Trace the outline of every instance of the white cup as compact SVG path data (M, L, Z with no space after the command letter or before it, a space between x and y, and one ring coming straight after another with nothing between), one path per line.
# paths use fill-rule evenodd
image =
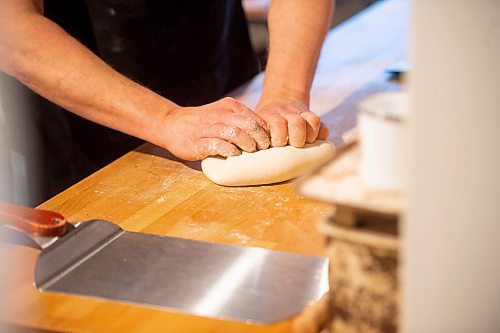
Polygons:
M407 120L409 113L409 95L405 92L385 92L372 95L361 101L358 107L358 123L361 142L361 151L360 176L364 185L369 188L381 191L402 191L406 189L408 178L408 139Z

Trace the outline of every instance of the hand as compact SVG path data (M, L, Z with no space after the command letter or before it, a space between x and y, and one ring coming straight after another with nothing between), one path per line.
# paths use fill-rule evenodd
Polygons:
M240 102L232 98L224 98L213 103L197 107L178 107L168 111L158 129L159 143L177 157L186 160L200 160L212 155L233 156L241 154L240 149L247 152L253 152L259 149L267 149L270 144L267 125L262 119Z
M320 122L320 118L315 114L310 111L306 103L298 101L288 101L276 101L263 104L257 108L256 112L261 118L265 120L270 129L271 145L275 147L284 146L288 143L293 146L298 147L303 147L305 143L312 143L316 140L322 140L327 138L329 134L329 130Z

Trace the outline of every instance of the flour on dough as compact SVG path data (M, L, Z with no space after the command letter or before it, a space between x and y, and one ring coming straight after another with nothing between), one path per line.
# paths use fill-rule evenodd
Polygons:
M210 157L202 161L201 165L204 173L211 181L220 185L231 186L239 186L258 185L275 183L289 180L309 172L332 158L335 150L332 142L319 140L311 144L307 144L302 148L298 148L291 146L279 147L275 147L251 153L244 152L238 156L225 158L219 157Z

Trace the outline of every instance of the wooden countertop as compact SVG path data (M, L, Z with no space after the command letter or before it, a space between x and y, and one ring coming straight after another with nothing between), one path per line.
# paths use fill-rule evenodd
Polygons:
M197 168L199 163L183 164L159 148L145 144L41 205L44 209L59 211L71 221L83 221L98 218L114 222L128 230L232 244L246 245L306 254L322 255L324 239L315 227L315 222L332 208L327 204L306 199L295 193L292 182L269 186L226 188L211 183ZM91 332L158 332L162 331L189 332L290 332L290 320L266 326L251 325L211 319L108 301L38 292L33 285L33 271L38 251L29 248L0 243L0 254L8 256L16 263L16 268L8 271L3 280L12 283L0 299L0 320L10 328L22 326L52 331ZM366 91L367 83L379 80L385 68L397 61L405 58L409 2L395 0L380 3L341 25L329 34L324 46L312 92L312 109L319 113L332 131L331 139L337 144L342 144L342 134L356 125L353 101L331 112L351 95L359 97L359 92ZM236 91L232 94L253 108L256 104L262 83L262 74Z

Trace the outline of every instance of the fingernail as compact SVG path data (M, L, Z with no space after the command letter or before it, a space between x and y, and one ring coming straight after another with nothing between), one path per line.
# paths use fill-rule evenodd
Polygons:
M275 138L271 138L272 146L275 147L280 147L285 146L287 142L285 141L287 140L280 140Z
M232 157L241 155L241 151L239 150L235 150L237 151L231 151L228 155L228 157Z
M263 141L265 142L261 142L259 145L259 149L261 149L261 150L269 148L270 142L268 141Z

